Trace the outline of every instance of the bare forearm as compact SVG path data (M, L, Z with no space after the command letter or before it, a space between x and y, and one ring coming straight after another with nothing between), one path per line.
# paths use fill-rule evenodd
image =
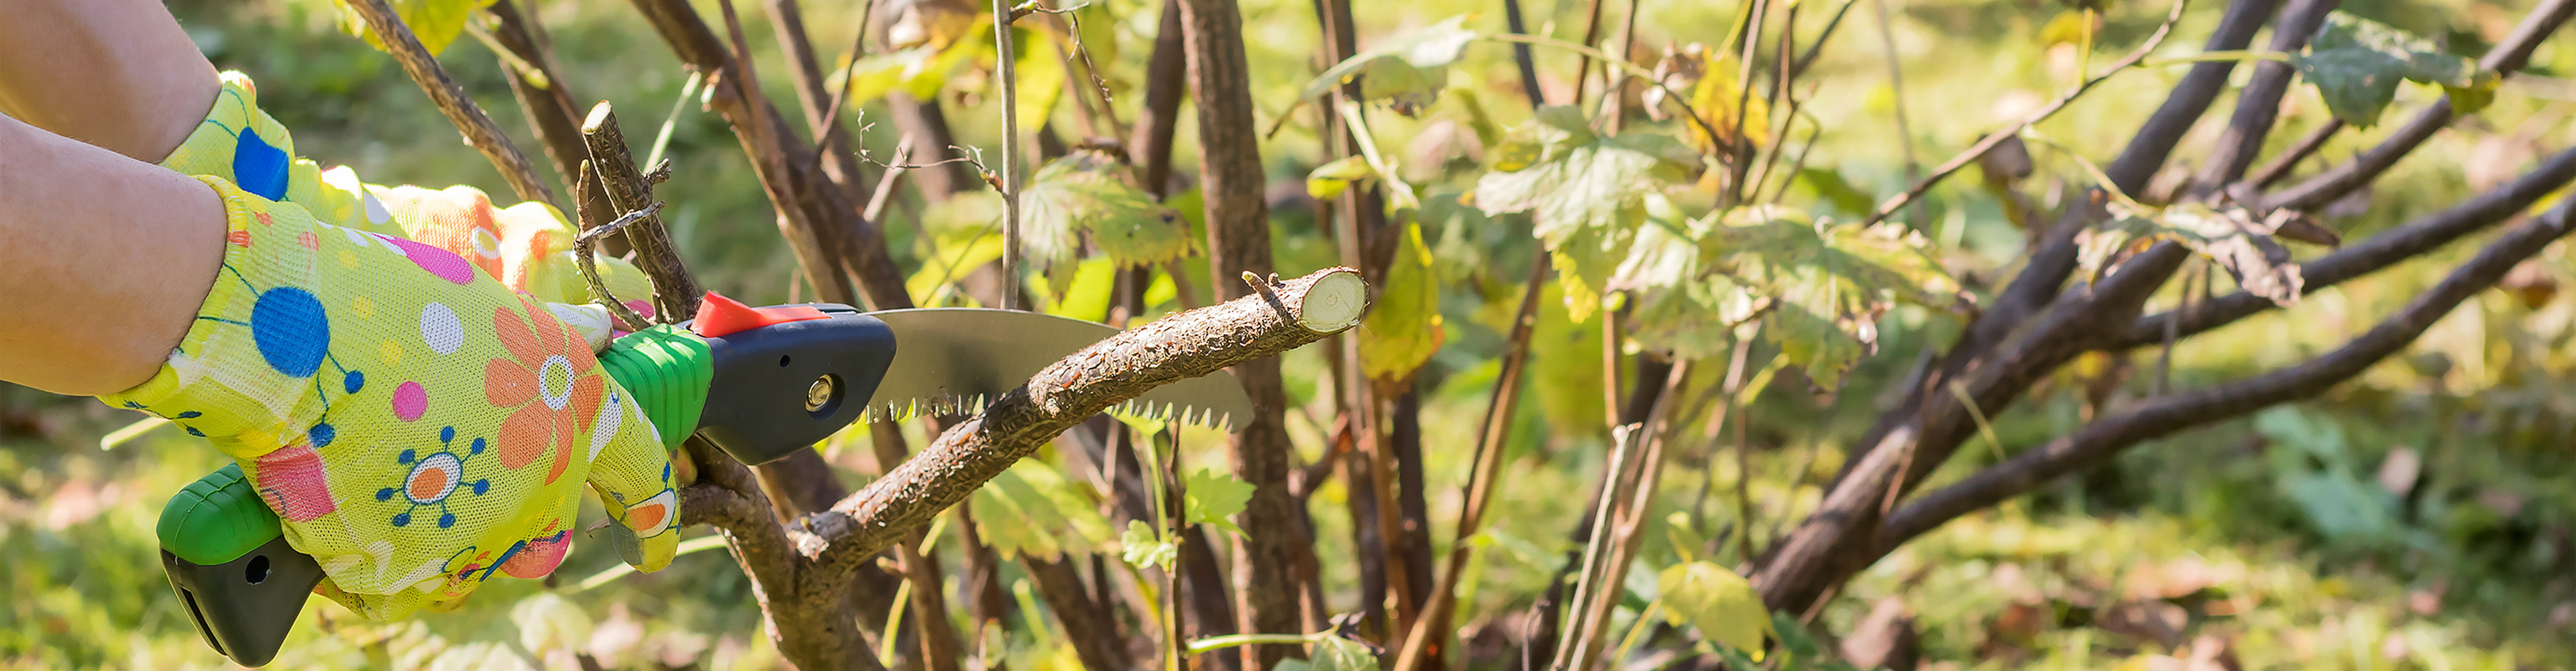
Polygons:
M63 394L96 395L120 391L148 380L188 329L221 263L225 229L223 205L210 188L194 179L0 116L0 316L0 379Z
M158 0L0 0L0 111L42 129L147 162L158 162L187 137L212 103L219 86L215 70Z

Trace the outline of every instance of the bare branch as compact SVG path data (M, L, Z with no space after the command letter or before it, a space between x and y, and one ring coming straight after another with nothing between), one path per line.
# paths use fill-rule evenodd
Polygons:
M2288 174L2300 162L2313 155L2335 134L2346 127L2340 119L2330 119L2304 136L2291 147L2253 170L2240 180L2235 188L2248 188L2250 194L2266 188ZM2231 190L2231 196L2239 195Z
M498 169L521 200L553 204L553 195L535 171L530 160L512 144L506 135L471 99L434 59L384 0L351 0L345 4L363 19L414 82L419 85L464 137Z
M2195 182L2196 194L2205 197L2222 189L2242 176L2261 148L2279 113L2281 100L2288 92L2296 71L2290 63L2277 60L2266 60L2256 64L2248 83L2241 91L2229 126L2202 163L2204 169ZM2342 0L2291 0L2280 21L2274 26L2269 52L2284 54L2300 51Z
M2494 190L2300 265L2308 292L2378 271L2450 243L2524 211L2538 199L2576 180L2576 147L2553 154L2532 171ZM2277 306L2274 301L2240 291L2197 306L2192 314L2181 316L2175 331L2180 338L2195 335ZM2137 319L2123 335L2103 347L2115 351L2160 343L2169 324L2177 320L2177 313L2167 312Z
M2395 131L2391 136L2358 157L2262 200L2260 209L2314 210L2372 181L2457 117L2447 99L2436 102ZM2525 66L2536 47L2576 12L2576 0L2542 0L2505 40L2493 47L2479 62L2480 68L2507 77Z
M2119 156L2103 167L2121 193L2139 193L2151 176L2161 168L2185 133L2198 121L2222 89L2237 63L2230 59L2196 63L2174 87L2159 109L2144 123ZM2269 17L2279 0L2234 0L2204 47L2205 52L2243 50Z
M2161 43L2180 19L2190 0L2176 0L2167 18L2144 43L2100 74L2087 79L2048 104L2028 115L2020 122L1994 132L1934 169L1931 173L1900 194L1882 203L1864 225L1875 224L1922 196L1924 192L1950 175L1970 164L2007 139L2018 135L2022 129L2047 119L2103 81L2139 63Z
M948 430L932 445L830 511L807 517L808 529L792 532L803 554L815 558L826 575L844 576L904 533L924 523L1051 438L1092 415L1160 385L1213 372L1246 360L1271 356L1356 325L1365 288L1352 268L1329 268L1285 283L1277 291L1298 317L1285 320L1257 295L1179 314L1128 330L1073 354L1033 376L1029 383L997 399L980 415Z
M1921 498L1893 514L1878 534L1874 545L1884 551L1956 517L2025 492L2057 476L2108 459L2132 445L2181 430L2247 414L2267 406L2320 393L2406 347L2444 315L2475 294L2492 286L2516 265L2567 234L2571 204L2565 204L2506 234L2399 312L2337 349L2306 363L2196 392L2163 398L2132 411L2098 421Z

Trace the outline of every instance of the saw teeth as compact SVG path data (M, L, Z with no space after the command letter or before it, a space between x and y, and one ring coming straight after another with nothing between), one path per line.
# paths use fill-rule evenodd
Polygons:
M868 407L861 420L869 422L903 422L926 416L937 417L974 415L986 411L991 406L991 399L982 395L964 397L944 396L938 398L891 402ZM1220 414L1215 408L1200 408L1173 402L1157 402L1142 400L1130 400L1114 405L1111 411L1159 422L1175 422L1223 430L1232 428L1234 421L1230 413Z

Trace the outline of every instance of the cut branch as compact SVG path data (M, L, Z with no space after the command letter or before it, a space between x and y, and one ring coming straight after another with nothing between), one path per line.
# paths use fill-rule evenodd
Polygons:
M656 316L663 322L675 322L694 315L703 292L684 265L656 214L647 214L624 230L631 246L636 250L636 263L654 283ZM610 105L604 101L596 105L583 123L582 132L589 151L591 169L597 173L608 201L619 213L644 211L652 202L651 187L633 160Z
M825 575L844 576L908 531L924 523L1056 435L1103 410L1164 384L1211 373L1246 360L1272 356L1357 325L1367 288L1354 269L1330 268L1284 283L1277 292L1295 315L1286 319L1258 297L1248 297L1175 315L1123 332L1070 355L1033 376L1027 384L1000 397L981 414L946 431L932 445L830 511L808 517L809 529L792 532L803 555L816 559Z

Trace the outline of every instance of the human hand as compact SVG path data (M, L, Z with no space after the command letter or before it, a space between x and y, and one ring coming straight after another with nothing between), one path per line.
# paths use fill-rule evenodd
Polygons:
M228 223L224 264L191 329L151 381L102 400L170 419L234 458L281 521L289 544L318 560L329 577L320 591L370 619L390 619L463 598L495 573L531 579L552 572L569 548L582 481L592 484L613 518L640 540L629 561L649 572L667 564L676 544L677 505L667 453L652 423L631 396L600 368L583 336L534 298L513 292L454 253L402 238L317 223L298 205L270 202L220 179L202 177L223 199Z

